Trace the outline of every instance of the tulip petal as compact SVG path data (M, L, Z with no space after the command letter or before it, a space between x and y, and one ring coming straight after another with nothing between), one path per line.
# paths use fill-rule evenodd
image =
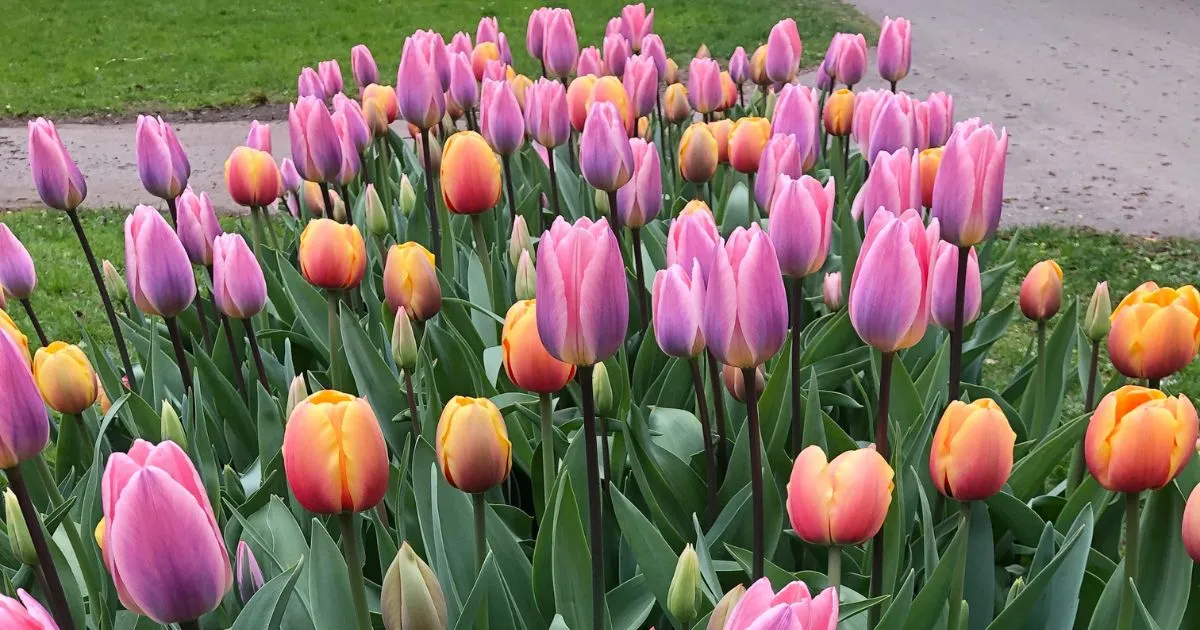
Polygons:
M869 344L885 352L898 350L919 314L926 288L922 282L923 276L919 261L909 245L906 231L900 222L894 221L883 226L871 243L864 241L863 254L857 261L852 280L849 303L851 320L860 337ZM878 219L872 222L872 226L882 221Z

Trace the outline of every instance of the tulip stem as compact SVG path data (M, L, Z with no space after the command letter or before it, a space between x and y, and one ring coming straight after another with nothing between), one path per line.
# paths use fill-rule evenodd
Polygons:
M358 529L354 523L355 513L345 510L338 515L340 525L342 546L351 588L358 630L371 630L371 625L365 590L365 580L363 575L362 560L358 545Z
M838 545L834 545L829 548L828 553L828 567L827 571L828 585L836 589L840 597L840 590L842 575L842 547Z
M601 510L600 476L596 445L597 436L595 406L592 382L593 366L579 366L577 373L581 391L584 419L585 456L587 469L589 536L591 565L592 593L593 630L604 630L605 613L605 576L603 538L603 524Z
M329 371L330 388L335 390L342 386L338 359L340 353L341 337L339 319L339 296L337 291L330 289L327 293L327 317L329 352L330 356Z
M756 367L742 369L745 386L749 438L753 524L753 581L763 577L765 560L765 526L761 440L758 406L758 392L755 383L757 378Z
M211 336L209 331L208 322L204 308L204 302L199 292L194 301L195 307L203 345L206 349L211 347Z
M643 335L650 325L646 301L646 295L644 275L644 268L642 256L641 236L639 228L630 228L633 252L636 282L635 291L638 301L640 321Z
M442 265L441 236L437 204L433 188L434 178L429 129L422 129L421 135L425 177L425 194L431 233L432 249L435 259L435 266L440 270ZM332 206L326 201L327 208Z
M517 203L515 195L511 169L511 155L502 155L502 162L508 201L508 206L510 213L510 222L515 222L517 214Z
M474 523L475 545L477 569L481 571L484 563L488 554L488 545L486 535L486 513L487 503L484 492L472 493Z
M93 252L76 210L72 209L66 212L71 221L76 234L90 267L112 329L116 346L120 355L130 391L137 391L137 383L124 338L108 292Z
M748 178L749 204L749 221L751 226L758 221L758 208L757 199L754 192L755 190L755 183L756 173L752 171L747 174Z
M688 360L690 369L693 387L696 396L697 410L701 425L706 466L706 482L708 499L706 507L707 517L707 524L711 525L717 517L718 500L717 495L718 483L716 455L714 451L712 429L705 397L704 385L699 363L699 359L694 357Z
M85 545L74 520L69 516L62 519L61 523L78 561L88 595L88 603L94 620L98 622L101 629L110 627L107 611L107 604L101 594L100 579L95 569L100 560L91 547ZM38 478L48 494L51 506L58 509L65 501L43 456L39 454L33 461ZM82 419L76 414L77 418L81 425L81 432L90 436L82 425Z
M951 586L947 624L948 628L958 628L965 627L961 620L967 560L967 554L965 548L959 554L956 560L954 577ZM960 510L959 531L964 538L968 535L970 524L970 518L971 506L970 502L962 502L959 504Z
M890 89L892 93L896 93L897 91L897 81L889 81L890 85Z
M950 364L948 389L950 402L959 400L961 393L962 355L965 319L965 301L966 281L970 248L960 246L957 250L957 267L954 318L954 324L951 330Z
M41 346L45 347L49 345L49 340L44 331L39 320L36 315L31 302L29 298L22 298L20 301L38 337Z
M172 228L177 231L178 229L177 209L176 198L171 198L166 200L167 202Z
M262 222L266 224L271 246L275 251L281 251L274 221L271 218L267 207L259 207Z
M261 256L260 248L265 246L265 236L261 218L259 214L259 210L257 206L251 206L250 209L253 234L252 244L255 254Z
M619 245L621 241L620 235L621 223L621 218L617 208L617 194L615 190L613 191L608 191L607 194L609 204L610 220L610 225Z
M556 471L553 429L553 404L549 393L541 393L539 399L540 425L541 438L544 517L547 518L551 511L550 501L553 491Z
M843 179L844 194L848 194L850 185L848 175L848 168L850 149L849 145L850 139L850 135L844 135L839 139L839 143L841 152L842 171L841 175Z
M268 382L265 368L251 318L245 318L242 321L252 354L259 380L265 391L270 392L270 386Z
M800 365L801 361L800 336L803 326L803 278L791 278L791 284L792 302L791 307L791 324L792 332L790 348L791 386L791 407L792 427L791 444L793 453L798 454L803 446L803 419L801 411L801 398Z
M1147 387L1151 389L1160 389L1161 379L1157 378L1147 378Z
M495 300L493 285L493 281L489 256L489 252L483 225L481 214L474 214L470 216L474 238L476 251L486 283L488 298L488 307L492 308Z
M202 628L197 620L192 620L190 621L185 621L179 623L180 630L199 630Z
M721 381L719 363L710 350L707 363L716 421L718 469L722 470L728 461L726 434L726 415L725 404Z
M47 585L47 595L53 616L60 628L75 628L67 602L61 581L47 542L36 508L33 503L18 465L4 470L9 482L9 486L16 496L24 519L29 531L39 564L44 574Z
M164 317L165 321L172 343L176 359L185 391L190 392L192 384L192 381L187 361L186 352L183 343L183 339L178 328L176 317Z
M1100 345L1100 341L1093 341L1092 344L1088 379L1084 403L1086 412L1092 412L1095 408L1095 398L1098 375L1098 369ZM1082 441L1075 448L1075 455L1071 462L1069 470L1067 496L1069 497L1082 481L1086 463Z
M890 464L890 448L888 434L890 395L894 352L882 352L881 359L879 390L879 402L876 416L875 445L880 455ZM882 594L883 582L883 558L885 550L884 530L882 526L873 539L871 551L872 555L872 571L870 580L869 597L877 597ZM869 627L874 627L878 620L879 612L872 608Z
M547 162L551 192L551 208L552 212L555 217L561 216L560 210L558 185L555 164L556 162L553 148L546 148L547 158ZM544 232L545 229L544 218L541 223L541 227Z
M228 317L218 309L215 309L226 332L228 344L234 369L233 372L236 387L243 395L246 399L247 404L249 404L249 396L241 370L242 361L241 360L237 342L234 335L234 330ZM213 266L206 266L206 269L211 283L214 279Z
M1139 556L1139 517L1140 497L1139 493L1125 493L1125 541L1124 576L1121 603L1117 626L1117 630L1129 630L1132 626L1134 611L1134 584L1137 580Z
M403 370L403 374L411 419L413 435L415 439L419 440L421 433L421 422L418 410L416 397L414 391L412 379L412 375L410 370Z

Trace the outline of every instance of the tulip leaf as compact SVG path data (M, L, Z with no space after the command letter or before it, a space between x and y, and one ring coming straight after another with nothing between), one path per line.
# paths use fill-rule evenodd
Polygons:
M552 548L553 586L556 613L563 615L570 628L585 628L590 626L593 605L591 568L589 539L585 534L583 522L569 478L571 473L564 471L560 479L553 519L554 525Z
M1035 626L1047 630L1067 630L1073 626L1078 599L1079 586L1083 578L1093 532L1094 520L1091 509L1084 509L1050 561L1027 582L1025 588L1009 602L992 623L986 626L988 630L1018 630L1038 621L1029 618L1039 602L1045 602L1043 610L1048 610L1050 616Z
M815 372L810 372L804 414L803 449L814 444L827 453L829 452L824 427L825 423L824 416L821 406L821 394L818 388L817 376Z
M666 541L649 520L615 487L609 487L614 515L620 528L622 537L630 547L634 558L646 579L646 588L653 593L660 605L665 611L667 604L667 595L678 558Z
M967 572L965 578L964 598L970 605L967 628L971 630L983 630L994 616L996 583L995 566L995 546L989 513L986 503L972 500L967 508L971 510L970 526L967 547Z
M461 612L453 626L454 630L469 630L476 627L505 628L517 629L508 601L504 583L498 570L496 556L488 554ZM485 623L479 623L486 613Z
M637 574L611 590L607 596L608 605L611 616L611 629L616 630L639 630L653 611L656 599L653 594L645 586L645 577L641 574Z
M1046 344L1044 361L1038 363L1033 376L1032 389L1027 389L1021 405L1022 417L1030 423L1030 436L1039 439L1046 437L1056 428L1069 376L1073 369L1071 355L1076 339L1078 301L1073 300L1062 316Z
M1009 485L1012 489L1012 494L1019 498L1029 498L1042 489L1048 476L1063 460L1066 455L1078 444L1087 428L1089 416L1083 415L1061 425L1038 443L1033 450L1023 457L1015 464L1009 479Z
M487 508L488 513L487 532L490 549L500 575L513 601L515 612L522 620L526 627L531 629L543 627L547 624L541 615L534 597L532 566L530 560L521 547L519 538L509 529L490 504Z
M252 597L234 623L231 630L279 630L304 562L303 556L296 564L268 582Z
M314 623L317 628L334 628L343 624L349 611L354 611L354 606L345 561L341 552L319 520L314 518L311 527L311 548L303 572L306 576L307 603Z
M948 599L954 570L959 554L967 552L967 533L960 528L947 547L933 573L927 576L925 584L913 601L908 615L903 626L903 630L923 630L936 626Z
M326 299L319 291L311 286L294 266L277 254L281 278L297 314L297 319L308 332L307 336L325 357L329 357L328 338L328 319Z
M408 408L399 379L380 354L376 345L371 343L366 332L360 325L352 310L343 304L339 318L343 349L359 392L371 404L385 439L392 450L398 453L403 447L404 435L393 419Z
M874 630L899 630L907 617L913 601L915 571L910 568L905 577L888 602L883 614Z

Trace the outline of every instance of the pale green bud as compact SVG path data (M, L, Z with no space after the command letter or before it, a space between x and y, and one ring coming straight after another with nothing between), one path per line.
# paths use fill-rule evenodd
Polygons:
M522 251L528 251L532 257L534 252L533 248L532 239L527 224L523 216L518 215L514 221L508 247L508 254L511 262L514 266L518 264L520 257Z
M35 548L33 544L29 529L21 511L17 496L10 490L6 490L4 496L6 516L6 523L8 530L10 546L14 555L24 564L31 566L35 566L39 564Z
M594 365L592 377L592 382L596 412L602 416L611 417L615 411L614 406L614 397L607 369L604 363L598 363Z
M378 237L384 236L390 232L390 222L386 211L373 183L367 184L365 192L365 211L367 227L371 234Z
M398 200L401 212L407 217L414 208L416 203L416 196L415 191L407 175L402 175L400 183Z
M301 374L294 377L289 387L285 410L285 421L288 419L294 410L309 394L304 375Z
M606 191L596 189L594 195L594 202L597 216L608 216L611 211L608 194Z
M1084 333L1093 341L1100 341L1106 337L1111 327L1112 307L1107 282L1101 282L1097 285L1088 305L1082 327Z
M741 584L739 584L725 594L715 607L709 619L707 630L723 630L728 616L744 596L746 591L745 587Z
M1005 607L1010 606L1021 593L1027 587L1023 577L1017 577L1014 581L1008 593L1006 601Z
M381 588L380 607L384 625L387 630L446 630L448 622L447 610L443 592L435 575L426 563L405 542L387 571Z
M536 294L536 270L528 251L521 251L515 274L515 293L518 300L534 299Z
M418 356L418 346L410 319L405 309L400 307L397 311L394 323L391 341L392 355L397 367L410 373L416 367Z
M669 588L667 602L668 611L686 627L690 627L698 615L697 602L699 594L699 585L700 573L698 557L692 545L688 544L683 551L678 560Z
M122 301L128 298L128 288L122 275L115 267L111 261L106 259L102 261L102 275L105 286L111 298L117 301Z
M347 212L345 202L337 192L331 189L329 192L334 209L332 216L334 220L340 223L345 223L347 219Z
M187 442L182 424L179 415L170 404L165 399L162 403L160 414L160 434L163 441L169 440L175 443L183 449L187 450Z
M773 118L774 110L777 100L777 93L773 90L769 90L765 99L765 112L764 117L770 120Z

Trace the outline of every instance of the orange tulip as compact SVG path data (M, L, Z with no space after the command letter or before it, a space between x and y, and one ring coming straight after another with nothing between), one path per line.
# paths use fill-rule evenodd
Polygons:
M388 453L378 421L368 401L334 390L322 390L301 401L293 411L287 423L282 449L285 473L289 486L301 505L311 512L322 514L369 510L379 504L387 490L389 474Z
M525 109L525 98L526 90L532 85L532 81L527 75L519 74L507 80L522 111Z
M1016 436L1002 410L992 399L982 398L968 404L957 400L950 403L943 415L934 436L930 457L930 472L935 486L943 495L961 501L983 500L1000 491L1006 482L1013 466L1013 452Z
M409 317L417 321L425 321L437 314L440 310L442 303L442 294L440 285L435 269L435 256L418 243L410 241L390 248L383 273L383 283L386 302L393 314L402 307L408 313Z
M572 128L577 132L581 132L587 117L588 108L592 100L592 95L598 79L595 75L587 74L578 77L572 81L567 91L567 97L569 116Z
M357 226L341 224L333 220L323 218L310 221L300 236L298 257L302 274L310 284L322 288L335 290L352 288L359 284L365 272L366 259L365 244Z
M726 388L735 399L739 402L745 402L746 398L746 393L744 376L741 368L725 365L722 369L722 379ZM761 394L765 387L765 379L761 367L757 367L755 377L755 388L756 394Z
M370 84L364 88L362 95L363 105L365 114L368 102L373 101L377 104L381 111L384 115L387 123L395 122L399 114L399 105L397 96L394 88L390 86L374 84Z
M756 173L759 167L761 155L771 135L771 125L769 119L758 117L743 117L734 123L729 133L728 144L728 161L735 170L742 173Z
M1160 379L1181 370L1193 360L1200 345L1200 292L1190 285L1176 289L1161 287L1148 281L1126 296L1111 315L1111 328L1107 345L1111 361L1118 371L1131 378Z
M1183 516L1182 537L1185 547L1190 557L1196 562L1200 562L1200 484L1193 490L1187 501Z
M1046 321L1056 314L1062 302L1063 286L1063 275L1061 267L1054 260L1046 260L1033 265L1020 286L1019 305L1024 315L1029 319L1036 321Z
M445 143L440 171L443 198L449 211L458 214L478 214L495 206L499 201L502 191L502 169L501 162L481 134L471 131L461 131L452 135Z
M24 359L27 365L31 365L30 355L28 345L28 340L26 336L17 326L8 314L2 309L0 309L0 332L7 336L15 345Z
M79 414L96 402L98 395L98 385L97 378L87 357L79 347L60 341L56 341L43 348L38 348L33 364L33 375L43 399L49 407L62 414Z
M680 139L678 151L678 163L680 172L685 180L695 183L706 182L712 178L716 171L719 155L719 147L716 139L706 124L697 121L687 128Z
M586 107L590 111L592 104L598 102L609 102L613 104L620 115L628 136L633 137L636 131L634 113L625 88L620 79L614 76L604 76L597 80L592 90L590 98Z
M772 82L766 72L766 59L767 47L765 44L758 47L752 55L750 62L750 76L753 83L760 86L769 86Z
M717 143L718 151L718 163L729 163L729 154L728 149L731 130L734 125L732 120L726 118L708 123L708 127Z
M851 132L852 121L854 108L854 93L848 89L843 88L835 91L827 97L823 112L823 122L828 135L843 137L848 136Z
M687 119L692 114L686 88L683 83L674 83L667 86L663 98L663 107L664 115L670 123L680 123Z
M1161 391L1127 384L1104 397L1091 418L1084 440L1084 451L1090 472L1104 488L1114 492L1135 493L1145 490L1161 488L1173 480L1189 461L1195 449L1197 434L1197 412L1187 396L1169 397Z
M919 174L921 193L921 202L924 207L931 208L935 181L945 151L944 146L921 151L919 155Z
M489 399L455 396L446 405L439 420L436 437L437 457L442 472L448 483L459 490L470 493L483 492L503 482L508 476L512 463L510 442L504 420L498 408Z
M728 71L723 71L719 74L720 78L722 93L722 100L720 110L725 110L731 108L737 104L737 86L733 81Z
M558 360L550 355L540 340L536 319L536 300L530 299L515 303L507 312L502 332L503 364L510 381L519 388L539 393L552 393L560 390L575 377L576 366Z
M501 60L501 54L497 45L494 42L486 41L477 44L471 54L471 68L477 82L482 82L488 62Z
M238 146L232 153L225 163L225 176L230 195L237 204L249 207L264 207L274 202L279 196L282 185L281 174L270 153L244 146Z
M812 544L839 545L857 544L872 538L882 526L892 499L894 473L887 461L875 451L874 446L843 452L830 462L819 446L813 445L803 450L796 458L787 488L787 511L794 530L800 538Z

